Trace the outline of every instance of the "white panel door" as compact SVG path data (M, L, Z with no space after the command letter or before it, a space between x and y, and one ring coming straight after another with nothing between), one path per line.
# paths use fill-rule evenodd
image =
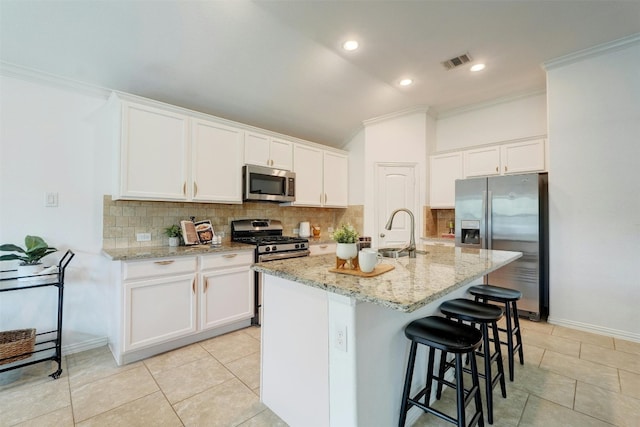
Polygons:
M265 135L252 132L245 132L244 163L266 167L270 166L270 138Z
M416 232L419 228L418 224L420 215L417 204L416 169L414 165L378 165L376 169L377 180L376 203L377 208L376 217L378 235L373 238L378 238L377 247L399 247L409 243L411 231L411 224L409 215L404 212L399 212L394 219L391 230L386 230L385 225L394 209L405 208L411 211L416 219Z
M271 167L278 169L289 170L289 171L293 169L293 142L277 139L271 139L270 148L270 159Z
M205 273L201 275L201 283L202 289L200 307L200 329L205 330L211 328L218 327L238 321L252 318L254 314L254 299L253 272L248 265L237 267Z
M188 117L181 114L135 103L122 102L122 125L120 167L120 196L127 198L158 200L187 200L188 136Z
M461 152L430 156L430 202L429 204L431 208L454 208L455 204L455 180L463 178L463 161Z
M294 144L294 171L296 174L296 196L295 205L314 206L321 206L323 195L323 151L319 149L302 145Z
M192 119L192 170L190 194L193 201L242 203L242 146L243 130L223 125L216 122L199 119Z
M501 145L501 155L504 174L510 174L541 171L545 171L545 148L544 139Z

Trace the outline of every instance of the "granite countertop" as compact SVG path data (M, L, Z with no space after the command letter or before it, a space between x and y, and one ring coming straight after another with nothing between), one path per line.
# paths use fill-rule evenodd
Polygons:
M213 247L209 245L180 246L176 247L163 246L147 247L136 247L117 249L102 249L104 255L112 260L117 261L142 260L146 259L170 257L183 256L190 256L219 253L239 251L253 251L256 246L242 243L230 242L226 242L218 247Z
M497 269L522 256L520 252L473 249L443 246L430 246L425 250L419 251L415 259L404 257L396 259L384 258L382 263L394 265L395 269L374 277L361 277L327 271L335 266L335 255L327 255L290 259L253 264L254 270L338 294L352 297L359 301L370 302L403 312L412 312L490 272Z

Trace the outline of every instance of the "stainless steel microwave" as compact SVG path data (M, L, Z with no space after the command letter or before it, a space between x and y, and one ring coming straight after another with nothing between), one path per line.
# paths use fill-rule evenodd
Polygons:
M243 168L243 200L248 201L295 202L295 173L290 171L250 165L245 165Z

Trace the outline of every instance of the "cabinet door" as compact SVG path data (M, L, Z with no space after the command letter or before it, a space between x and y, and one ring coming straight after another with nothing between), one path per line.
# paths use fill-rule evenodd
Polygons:
M120 149L120 173L119 194L115 197L154 200L187 200L187 183L188 117L171 111L123 101L121 110L122 118Z
M319 149L302 145L294 144L294 171L296 174L296 196L295 205L314 206L321 206L323 195L323 151Z
M291 170L293 169L293 143L288 141L277 139L271 139L270 150L271 167L278 169Z
M248 265L237 267L213 271L201 274L200 330L204 330L225 325L254 317L254 300L253 273Z
M539 139L530 141L516 143L506 144L501 147L503 169L502 173L507 174L527 172L541 171L545 170L545 148L544 139Z
M268 136L251 132L245 132L244 163L266 167L270 167L270 139Z
M192 181L190 190L191 200L196 201L242 203L242 146L243 130L223 125L216 122L199 119L192 119Z
M464 165L465 177L481 176L500 175L500 146L491 146L493 147L488 147L464 151Z
M169 341L196 332L196 291L195 274L184 275L124 283L124 351L134 350Z
M330 207L347 207L348 203L348 160L347 156L336 153L325 151L323 165L323 186L324 190L323 197L323 206Z
M461 152L430 156L430 208L453 208L455 205L455 180L463 177L463 157Z

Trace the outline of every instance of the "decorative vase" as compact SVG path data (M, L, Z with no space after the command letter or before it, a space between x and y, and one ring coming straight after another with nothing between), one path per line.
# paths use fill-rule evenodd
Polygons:
M341 259L350 260L356 257L358 253L357 244L355 243L337 243L336 250L336 256Z
M27 277L35 275L39 273L43 270L43 264L39 264L35 264L19 265L17 268L17 274L20 278L17 280L22 281L32 281L40 279L36 277Z
M169 237L169 246L172 247L177 247L179 244L179 237Z

